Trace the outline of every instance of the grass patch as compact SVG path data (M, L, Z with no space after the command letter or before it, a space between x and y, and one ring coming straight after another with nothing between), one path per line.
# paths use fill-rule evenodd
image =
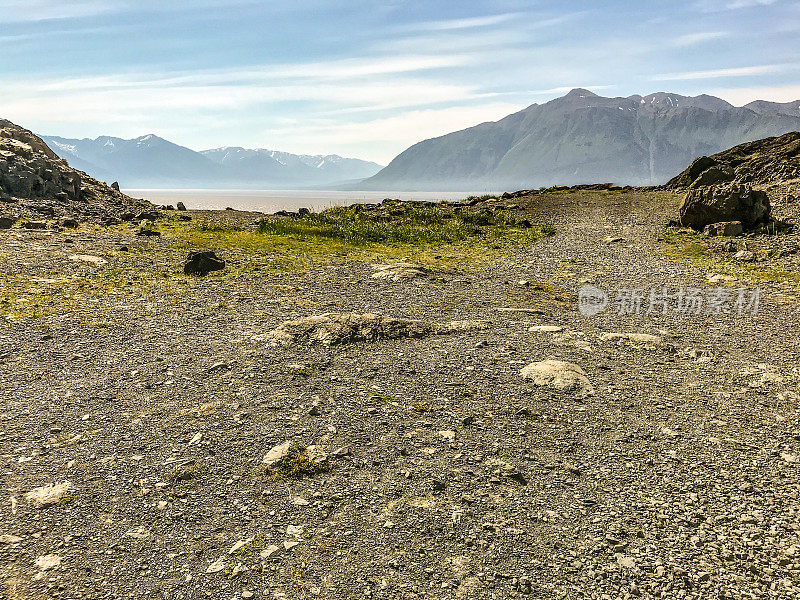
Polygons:
M160 227L164 233L178 238L186 249L201 247L215 249L225 254L229 265L225 272L211 273L210 277L250 274L254 271L279 272L303 270L326 264L335 264L350 261L409 260L425 264L467 269L497 257L502 249L527 245L555 233L554 227L546 224L533 224L499 211L458 211L443 205L418 207L405 203L390 203L379 212L342 207L336 207L297 218L266 217L247 229L234 224L206 223L202 221L166 223Z
M311 376L311 370L303 365L293 364L288 366L287 371L288 374L293 377L302 377L307 378Z
M486 234L482 227L511 228L523 228L522 222L514 217L501 212L457 212L438 207L410 207L390 211L389 215L373 215L345 207L334 207L318 213L311 213L299 219L267 218L258 223L258 231L262 234L291 236L300 240L310 238L339 240L356 247L382 243L419 245L424 244L452 244L476 236Z
M276 476L294 479L300 479L306 476L310 477L317 474L331 472L332 466L329 458L319 459L309 454L307 447L301 444L293 444L284 457L271 466L259 465L253 473L257 476L277 477Z
M62 261L52 263L59 266L37 276L20 270L9 257L0 263L7 271L0 274L0 315L10 322L68 314L73 323L101 328L115 323L117 310L141 309L151 315L168 313L187 298L206 299L210 283L221 280L307 270L320 266L358 261L370 262L405 260L461 272L469 271L499 257L509 248L524 246L555 233L551 225L533 224L500 211L472 210L445 204L429 206L394 201L369 210L339 207L297 218L267 217L256 222L216 216L186 221L167 219L156 224L163 237L125 241L131 250L124 252L109 250L103 253L110 263L90 271ZM227 268L201 279L184 276L182 269L187 252L199 248L214 249L227 261ZM131 237L132 225L123 224L108 228L83 225L80 231L88 235ZM217 310L230 310L231 304L216 299L210 306Z
M788 283L796 287L800 286L800 273L791 271L772 265L764 263L748 263L725 260L714 254L707 240L698 233L684 229L668 228L664 235L665 255L672 259L688 263L699 269L732 277L739 280L757 283Z
M75 501L75 496L69 493L65 493L58 501L57 506L65 506L71 504Z

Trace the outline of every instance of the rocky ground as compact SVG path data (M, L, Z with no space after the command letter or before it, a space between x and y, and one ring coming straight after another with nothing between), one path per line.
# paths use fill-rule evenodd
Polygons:
M393 276L367 262L335 264L298 272L184 277L169 257L170 234L142 239L126 228L0 232L3 282L16 294L4 303L38 302L101 276L125 280L111 292L65 297L63 311L9 312L0 336L0 458L4 497L0 511L0 596L8 598L621 598L797 598L800 594L800 376L795 254L766 252L796 243L795 235L741 239L770 260L732 268L728 252L685 261L664 228L681 199L664 191L563 191L493 203L537 222L553 223L557 233L480 268L401 267ZM648 309L650 290L698 287L702 295L762 287L758 314L692 314ZM589 318L578 313L578 290L587 283L610 294L608 309ZM617 292L643 289L641 314L617 314ZM135 272L155 274L164 284L140 285ZM303 320L324 313L355 313L361 316ZM254 215L221 213L219 218L252 220Z

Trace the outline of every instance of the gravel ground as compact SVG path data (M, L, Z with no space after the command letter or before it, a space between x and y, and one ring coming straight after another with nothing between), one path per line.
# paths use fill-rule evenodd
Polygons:
M86 306L8 323L0 332L0 461L3 481L0 514L0 598L602 598L800 598L800 447L798 306L789 284L763 283L758 314L646 313L650 289L692 287L713 293L710 272L664 257L664 226L680 199L665 193L635 191L626 193L566 193L513 200L532 220L553 223L557 234L466 275L450 271L394 282L372 278L372 264L333 265L304 273L195 280L174 292L96 298ZM74 232L0 231L4 273L24 273L44 281L53 270L70 267L79 275L131 261L150 270L178 268L158 263L160 239L141 240L113 230ZM327 312L368 313L440 323L466 320L487 325L446 334L339 344L270 345L268 333L285 321ZM329 470L297 479L277 476L261 466L268 450L286 441L324 449ZM590 395L535 384L519 375L523 366L552 358L581 366L595 392ZM586 283L612 294L607 311L587 318L578 312L577 292ZM616 314L617 289L645 290L643 314ZM649 341L602 338L611 332L657 335ZM42 495L29 495L40 486L67 483ZM68 257L75 255L104 257L106 264ZM731 281L732 291L755 283ZM559 331L529 330L546 324Z

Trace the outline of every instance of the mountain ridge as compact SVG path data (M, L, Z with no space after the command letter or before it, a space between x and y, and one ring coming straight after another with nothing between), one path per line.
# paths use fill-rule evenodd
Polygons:
M490 189L496 191L556 185L570 185L603 181L634 185L657 185L665 182L698 156L712 154L744 142L782 134L800 128L800 114L794 115L795 103L768 103L755 105L759 112L751 108L734 106L724 100L706 94L687 96L667 92L607 98L577 87L565 95L542 104L535 104L494 122L488 122L414 144L391 161L387 167L360 184L363 189Z
M147 134L135 138L127 139L110 136L78 139L43 135L42 138L57 155L97 178L109 181L119 181L123 187L192 187L317 186L351 180L359 180L374 174L382 167L376 163L333 155L296 155L285 152L261 149L248 149L232 146L200 151L194 151L153 134Z

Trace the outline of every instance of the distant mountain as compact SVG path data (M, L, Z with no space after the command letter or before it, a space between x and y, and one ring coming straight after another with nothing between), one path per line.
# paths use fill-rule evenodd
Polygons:
M137 214L152 207L148 202L136 200L74 168L56 154L38 137L28 130L4 119L0 119L0 199L15 217L20 216L36 220L57 218L65 218L72 221L103 221L111 217L116 218L125 213Z
M535 104L496 122L490 122L416 144L399 155L384 169L357 186L366 189L472 189L503 190L610 181L620 184L643 185L662 184L698 156L712 154L737 144L800 129L799 102L780 104L760 101L738 108L721 99L706 95L691 97L661 92L645 96L636 95L625 98L605 98L584 89L574 89L565 96L540 105Z
M268 150L248 150L241 148L223 148L199 152L183 147L151 134L129 140L106 136L90 139L70 139L53 136L41 137L55 153L77 168L106 181L119 181L122 187L191 187L195 188L312 187L369 177L379 171L382 166L375 163L333 155L321 156L296 155Z
M366 178L378 172L382 167L376 163L350 158L344 158L337 155L296 155L284 152L260 149L250 150L238 147L228 147L212 150L202 151L202 155L223 166L228 172L245 181L261 181L265 180L319 184Z

